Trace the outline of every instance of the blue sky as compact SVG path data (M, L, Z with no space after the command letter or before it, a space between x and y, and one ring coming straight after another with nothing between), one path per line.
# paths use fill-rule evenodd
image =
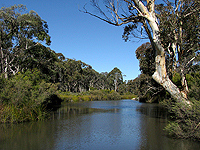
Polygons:
M123 27L116 27L108 24L96 18L84 13L79 12L79 7L81 8L87 3L89 8L89 0L5 0L1 0L0 5L2 7L4 6L9 7L15 4L22 4L26 5L28 11L33 10L37 12L43 20L47 21L49 28L49 34L50 34L52 43L50 47L53 50L58 53L63 53L66 58L70 58L82 61L92 66L95 71L102 72L109 72L115 67L119 68L126 77L124 77L124 80L130 80L136 78L140 74L139 67L139 63L135 55L135 51L141 44L147 42L143 40L142 41L136 40L129 42L124 42L122 38ZM91 11L95 13L94 9L90 9Z

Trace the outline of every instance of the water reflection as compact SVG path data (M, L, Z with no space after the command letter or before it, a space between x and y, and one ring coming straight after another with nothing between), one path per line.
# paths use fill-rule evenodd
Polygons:
M142 113L143 114L147 115L148 117L159 118L163 119L167 119L169 116L167 112L167 109L162 106L158 104L154 104L140 103L142 104L138 106L136 110Z
M200 143L191 141L189 140L180 140L169 138L164 130L168 122L169 117L170 117L168 113L167 114L167 110L158 104L142 104L137 107L137 111L144 115L139 119L141 119L141 123L142 133L141 131L142 140L140 144L140 149L143 150L150 149L155 150L159 149L170 150L179 149L183 150L196 149L200 149Z
M100 101L94 102L68 103L65 104L52 114L52 119L44 122L28 123L13 125L0 125L0 149L10 150L15 149L25 150L30 149L53 149L51 150L74 149L89 150L96 149L113 150L122 149L131 150L162 149L166 150L171 149L177 150L184 149L200 149L199 143L186 140L175 140L167 137L163 129L167 122L167 113L163 108L156 104L145 104L129 100L122 100L120 101Z

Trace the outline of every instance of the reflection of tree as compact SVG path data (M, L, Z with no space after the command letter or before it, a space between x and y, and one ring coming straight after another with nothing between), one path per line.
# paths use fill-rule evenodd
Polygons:
M174 139L167 137L167 135L164 130L163 130L166 125L168 121L167 119L168 115L167 114L167 110L161 106L157 104L141 104L143 105L139 105L136 110L140 112L140 113L144 115L143 118L141 115L140 119L141 133L141 137L142 141L140 143L140 149L159 149L162 147L165 149L180 149L180 145L182 147L184 147L184 149L194 149L191 147L193 147L190 142L181 140L176 140L178 141L174 142Z
M117 139L119 143L120 142L118 137L120 136L121 132L122 123L121 118L117 115L116 115L119 111L120 110L115 107L111 107L114 105L114 106L118 105L119 101L112 101L108 102L108 101L103 102L95 101L97 102L75 103L67 104L67 105L59 109L55 114L57 117L60 116L60 120L58 125L57 125L60 130L57 134L61 136L57 140L62 143L66 143L65 146L66 149L82 149L82 142L87 143L83 145L86 146L85 148L86 150L88 145L89 146L95 145L97 141L100 141L105 144L107 139ZM116 140L112 140L113 143L117 142Z
M57 131L57 127L49 122L48 121L46 122L38 122L21 124L17 124L9 125L1 124L0 127L0 149L19 149L23 150L30 149L41 149L45 147L45 149L52 149L55 145L55 138L57 137L51 136Z
M137 111L138 111L145 115L149 117L163 119L167 119L168 116L167 109L162 106L158 104L149 104L151 105L147 104L143 104L143 105L138 106Z

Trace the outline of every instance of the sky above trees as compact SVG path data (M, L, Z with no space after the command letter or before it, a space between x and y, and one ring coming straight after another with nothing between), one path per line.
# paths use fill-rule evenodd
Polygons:
M138 61L135 55L135 51L139 46L148 41L149 40L144 40L132 39L132 41L128 42L123 41L122 37L123 31L123 27L115 27L84 13L80 12L78 8L82 9L85 4L87 3L86 7L93 13L97 13L90 5L89 0L56 0L58 1L50 0L36 0L32 1L26 0L4 0L0 2L0 7L9 7L16 4L22 4L26 5L27 11L33 10L37 12L41 18L48 22L49 29L49 33L51 37L52 42L50 46L51 49L58 53L63 53L65 57L73 59L80 60L92 66L96 71L101 72L109 72L115 67L119 68L124 76L125 74L124 80L128 80L136 78L140 74Z

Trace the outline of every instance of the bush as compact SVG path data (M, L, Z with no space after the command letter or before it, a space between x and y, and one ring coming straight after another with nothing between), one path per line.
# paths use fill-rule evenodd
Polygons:
M47 113L45 111L46 108L50 106L47 105L52 102L51 98L56 93L57 87L55 84L47 83L43 80L40 77L40 72L36 70L32 71L28 71L24 73L19 73L12 78L7 80L3 79L0 80L2 82L3 80L4 87L1 89L0 94L0 102L2 106L1 107L0 113L1 117L0 118L0 122L20 122L34 120L40 120L45 117Z
M82 93L77 94L75 93L70 93L72 94L62 92L62 93L59 94L59 96L63 101L67 102L74 101L72 102L83 101L92 101L109 100L114 100L127 99L131 99L135 97L135 95L130 95L132 94L126 95L121 95L118 93L112 90L113 91L107 90L91 90L93 91L89 91Z
M166 127L165 129L169 134L170 135L177 138L188 138L198 140L200 141L200 102L196 100L193 99L192 102L191 106L186 105L186 104L174 102L170 100L166 101L166 100L162 102L168 109L171 114L171 119L172 119Z
M121 97L121 99L132 99L137 97L133 94L129 94L127 95L120 95Z

